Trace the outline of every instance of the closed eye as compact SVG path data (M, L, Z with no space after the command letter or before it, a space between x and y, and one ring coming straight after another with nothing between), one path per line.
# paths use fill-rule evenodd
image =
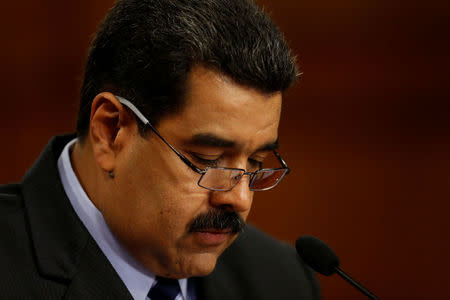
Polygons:
M212 167L216 167L221 157L220 156L218 157L215 155L205 155L192 152L190 153L193 159L198 163L203 165ZM210 158L214 158L215 159L210 159Z

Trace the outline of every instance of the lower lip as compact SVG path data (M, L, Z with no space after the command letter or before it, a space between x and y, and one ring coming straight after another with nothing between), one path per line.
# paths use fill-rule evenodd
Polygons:
M231 234L230 232L222 232L218 233L212 232L194 232L193 234L200 243L201 244L205 246L217 246L224 243L224 242L228 240Z

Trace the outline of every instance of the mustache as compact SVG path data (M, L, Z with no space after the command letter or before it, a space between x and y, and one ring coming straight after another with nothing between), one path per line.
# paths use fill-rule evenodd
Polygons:
M245 222L239 214L234 211L227 211L219 209L212 209L206 213L198 215L193 221L190 226L190 232L202 231L208 229L219 229L217 230L231 229L231 232L235 234L243 231L245 227Z

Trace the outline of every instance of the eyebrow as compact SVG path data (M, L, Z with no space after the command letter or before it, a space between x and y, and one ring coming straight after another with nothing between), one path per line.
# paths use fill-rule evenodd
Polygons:
M193 136L190 142L191 144L199 146L205 146L225 148L230 148L235 147L237 143L234 141L223 138L210 133L200 133L202 134L197 134ZM266 151L270 151L275 150L279 148L279 144L278 139L273 142L269 142L265 144L258 148L255 152Z
M276 141L267 143L257 149L255 152L264 151L271 151L275 150L279 148L279 144L278 139Z
M201 146L222 147L227 148L231 148L235 146L236 142L222 138L210 133L200 133L202 134L197 134L193 136L191 141L190 142L195 145Z

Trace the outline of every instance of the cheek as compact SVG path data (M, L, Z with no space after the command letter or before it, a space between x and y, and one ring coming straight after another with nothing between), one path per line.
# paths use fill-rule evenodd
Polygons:
M168 146L149 143L138 143L128 149L116 174L116 190L110 194L115 200L116 205L115 211L116 219L120 219L134 239L142 239L154 232L158 232L157 228L165 235L174 235L174 231L182 231L197 213L207 198L202 190L198 187L194 172L184 169L180 170L178 161L172 161L171 153L165 152L159 149Z
M207 203L205 194L188 194L184 195L177 190L163 190L162 185L147 191L143 197L135 198L127 206L127 211L121 234L122 238L127 240L126 243L138 257L155 257L160 261L167 262L178 256L178 253L186 247L185 240L188 235L188 228L194 218L200 213L205 210L203 203Z
M202 207L207 203L208 195L197 184L192 177L182 178L185 180L181 180L177 177L185 177L168 170L160 171L154 170L156 162L150 168L151 160L148 161L149 166L140 172L136 172L137 176L129 176L132 181L128 183L126 194L128 198L127 203L124 208L129 210L129 224L135 225L132 230L142 239L149 238L148 235L155 235L155 232L161 233L162 242L168 242L179 237L185 233L189 224L198 213L205 209Z
M141 177L149 183L152 187L157 186L163 193L174 190L180 193L193 193L198 192L198 187L197 183L201 175L192 170L174 153L169 148L169 147L156 137L149 142L144 142L136 146L131 154L131 166L139 171Z
M134 182L130 182L130 189L135 191L135 197L140 200L141 209L148 207L158 210L163 216L182 215L188 211L194 210L205 203L208 196L204 189L200 188L197 183L200 176L188 167L173 153L168 149L167 145L159 143L158 142L148 143L141 150L142 155L135 157L135 161L131 164L137 171L134 177ZM147 150L152 148L152 151Z

